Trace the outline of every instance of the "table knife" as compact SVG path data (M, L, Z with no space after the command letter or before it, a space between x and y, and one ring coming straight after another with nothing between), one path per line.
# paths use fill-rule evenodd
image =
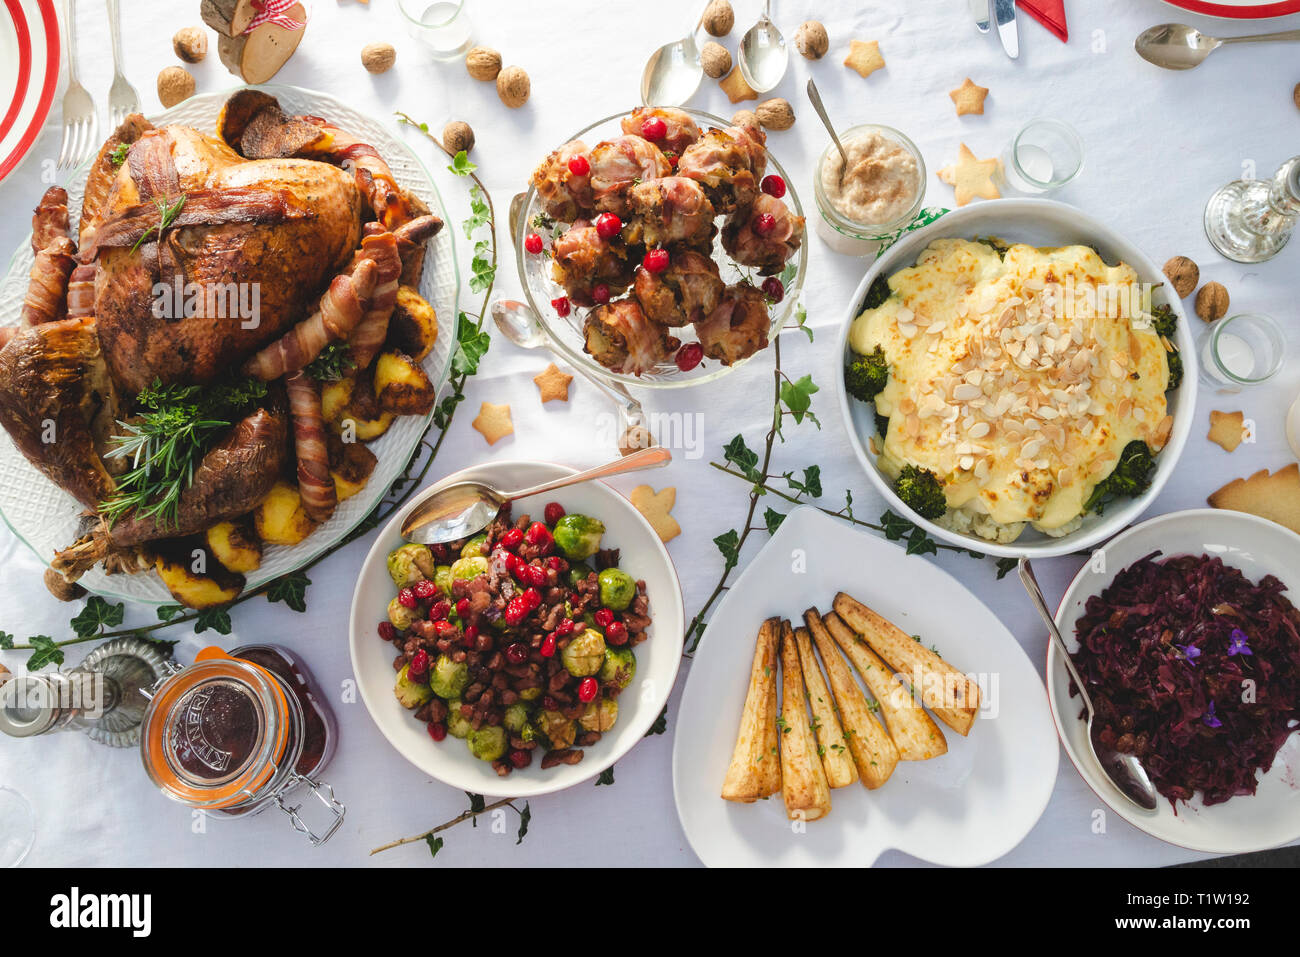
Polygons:
M1019 52L1015 0L994 0L994 14L1002 46L1009 57L1014 59L1018 57Z
M991 0L968 0L971 14L974 19L976 27L980 33L988 33L991 25Z

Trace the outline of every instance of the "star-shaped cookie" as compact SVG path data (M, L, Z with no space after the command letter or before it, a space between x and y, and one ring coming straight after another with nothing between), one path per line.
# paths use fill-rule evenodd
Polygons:
M988 88L979 87L968 76L961 86L951 91L949 95L956 106L956 112L958 116L970 114L984 114L984 102L989 92Z
M667 487L656 493L650 485L642 485L633 489L629 498L634 507L644 516L663 542L667 542L679 535L682 530L670 513L675 504L676 491L675 487Z
M996 199L1002 196L993 180L1000 167L1000 162L995 158L984 160L977 159L964 142L960 145L959 158L956 163L939 170L937 174L940 180L954 187L956 206L966 206L973 198Z
M844 65L858 72L862 77L866 78L876 71L886 66L886 62L880 52L878 41L872 41L866 42L852 39L849 56L844 60Z
M552 362L544 371L533 378L534 383L539 387L542 404L554 400L568 402L568 388L574 377L563 372Z
M499 440L514 432L511 416L511 410L508 404L497 404L482 402L478 416L472 421L472 427L483 435L489 445L493 445Z

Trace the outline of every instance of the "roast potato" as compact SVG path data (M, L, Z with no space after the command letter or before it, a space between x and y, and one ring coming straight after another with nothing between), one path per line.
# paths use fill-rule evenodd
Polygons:
M303 541L315 528L315 523L309 518L303 508L299 491L296 485L280 479L273 487L270 492L254 512L254 523L257 534L265 543L289 546Z
M335 436L330 436L330 472L335 484L337 500L341 502L360 492L366 485L377 463L375 455L365 446L359 442L344 443Z
M207 546L221 565L229 571L244 574L257 570L262 562L262 543L249 519L244 518L234 521L224 521L210 527L205 534Z
M386 412L403 415L425 415L432 409L436 401L437 391L422 367L406 353L394 351L385 351L377 358L374 375L374 390L380 409Z
M227 570L203 544L201 539L196 536L161 544L155 559L155 569L174 598L182 605L199 610L228 604L242 592L246 581L243 575Z
M385 346L390 349L408 355L416 362L420 362L432 351L438 335L437 318L435 310L417 291L409 286L399 286L394 310L390 318Z

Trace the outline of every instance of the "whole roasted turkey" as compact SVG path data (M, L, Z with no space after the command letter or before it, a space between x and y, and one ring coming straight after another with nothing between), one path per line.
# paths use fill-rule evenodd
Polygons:
M52 567L70 581L101 560L109 571L168 567L165 556L215 528L261 547L248 519L277 488L297 495L287 531L268 517L266 541L284 545L328 518L340 498L361 488L375 458L347 433L364 423L362 439L380 434L396 414L428 412L436 396L419 364L437 332L431 309L415 293L427 241L443 224L398 184L376 150L320 117L286 115L273 97L244 89L223 107L216 138L179 124L156 129L134 114L104 144L88 176L74 241L65 191L51 187L33 215L33 266L18 328L0 330L0 423L29 461L86 507L86 535L53 558ZM109 508L132 462L119 449L142 412L138 398L174 387L198 387L191 395L228 387L231 382L260 382L259 397L217 434L169 510ZM246 562L200 596L177 595L191 605L237 594ZM314 371L313 363L329 350L343 358L327 378Z

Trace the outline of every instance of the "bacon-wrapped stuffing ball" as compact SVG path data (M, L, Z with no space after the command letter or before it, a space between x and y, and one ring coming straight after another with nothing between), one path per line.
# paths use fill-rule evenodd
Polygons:
M604 367L619 373L640 375L651 370L674 353L680 344L679 340L669 335L665 328L649 320L636 300L622 299L596 308L588 316L584 327L585 351Z

